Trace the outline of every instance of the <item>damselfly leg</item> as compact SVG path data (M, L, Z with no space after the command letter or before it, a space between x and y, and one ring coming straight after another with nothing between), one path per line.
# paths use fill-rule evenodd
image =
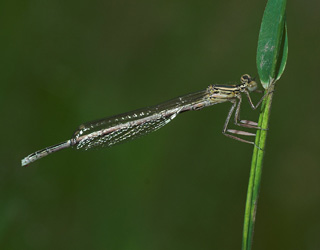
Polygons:
M255 145L256 144L252 141L246 140L239 137L234 135L252 136L254 136L257 134L245 131L232 129L228 129L228 125L233 113L234 113L235 110L234 120L234 124L241 127L251 128L258 129L262 129L262 128L258 126L258 123L253 121L247 120L241 120L240 117L240 112L242 100L241 94L236 98L229 101L233 104L229 111L228 115L226 119L222 133L226 136L233 139L243 142ZM262 96L262 97L255 106L252 101L252 100L248 91L244 90L245 93L249 101L250 106L254 110L258 108L262 102L265 97L269 94L268 92Z

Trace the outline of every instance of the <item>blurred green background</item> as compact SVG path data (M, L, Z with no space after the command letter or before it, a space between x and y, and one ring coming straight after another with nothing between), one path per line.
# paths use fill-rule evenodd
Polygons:
M1 121L0 244L0 249L117 249L121 250L148 249L241 249L244 209L252 150L252 146L228 139L221 132L230 104L222 104L196 112L181 114L166 127L146 137L108 149L85 152L68 149L38 161L27 168L20 168L20 160L34 151L70 138L73 132L81 123L159 103L183 94L204 89L210 84L238 83L241 75L245 73L257 75L255 60L259 28L266 1L245 0L241 1L189 1L183 0L159 1L106 1L42 0L24 1L9 0L0 2L1 88L0 97ZM286 70L277 85L273 104L255 232L254 249L320 249L320 225L319 102L319 53L320 35L318 31L320 1L288 1L287 12L289 43L289 56ZM244 101L242 118L257 120L258 115Z

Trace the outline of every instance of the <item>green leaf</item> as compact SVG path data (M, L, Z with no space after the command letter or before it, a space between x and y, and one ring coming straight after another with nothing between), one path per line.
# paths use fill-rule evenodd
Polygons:
M258 73L262 84L265 89L269 88L270 83L280 78L284 70L286 63L288 51L288 42L285 17L286 0L269 0L265 9L260 29L259 37L258 42L257 55L256 59L257 63Z
M279 57L280 61L279 71L278 69L277 74L276 80L279 80L285 68L287 60L288 52L288 42L287 29L287 25L285 21L284 34L284 41L282 42L283 46L282 44Z
M248 186L244 220L242 248L244 250L251 250L252 246L257 207L261 182L263 160L265 153L266 139L268 131L271 108L275 84L272 84L279 79L284 71L286 64L288 52L288 44L287 29L285 17L286 0L269 0L266 7L261 25L258 43L257 56L257 65L258 71L262 85L266 89L265 93L266 95L262 104L258 125L262 129L257 131L255 142L255 147L253 152Z

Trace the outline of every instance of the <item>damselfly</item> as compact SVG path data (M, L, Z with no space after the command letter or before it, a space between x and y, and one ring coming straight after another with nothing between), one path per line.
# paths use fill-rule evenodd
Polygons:
M181 113L192 110L198 110L216 104L230 101L232 105L225 121L222 133L230 138L247 143L254 144L254 142L240 138L238 135L249 136L255 136L255 133L232 129L228 129L229 121L235 110L234 123L239 126L250 128L261 129L256 122L240 119L240 111L242 99L241 93L245 93L249 101L251 107L255 109L259 106L264 97L264 95L255 106L252 101L249 92L257 91L257 83L247 73L241 77L241 83L237 85L210 85L207 89L179 97L155 106L113 116L95 121L86 123L80 126L71 139L35 152L24 158L21 162L22 166L26 166L31 163L50 154L65 148L72 147L86 150L94 148L109 147L145 135L162 127L168 123Z

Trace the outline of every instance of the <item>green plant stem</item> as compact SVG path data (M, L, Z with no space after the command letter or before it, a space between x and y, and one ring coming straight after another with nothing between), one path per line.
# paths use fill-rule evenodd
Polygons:
M273 96L274 84L270 84L269 93L263 102L262 105L258 123L262 130L258 130L256 136L255 143L258 147L254 147L251 166L248 188L247 193L247 198L246 202L244 222L243 235L242 250L250 250L252 246L254 228L256 213L258 199L261 180L263 157L264 159L266 140L267 134L272 101Z

